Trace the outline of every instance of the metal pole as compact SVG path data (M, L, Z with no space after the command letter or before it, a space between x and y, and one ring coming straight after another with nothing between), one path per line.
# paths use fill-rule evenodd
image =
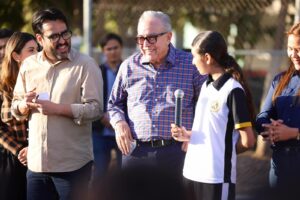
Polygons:
M295 14L294 23L298 23L300 20L300 0L295 0L295 7L296 11Z
M92 0L84 0L83 5L83 27L84 33L83 37L84 47L84 51L87 55L92 56L92 42L91 38L92 28L91 24L92 16Z

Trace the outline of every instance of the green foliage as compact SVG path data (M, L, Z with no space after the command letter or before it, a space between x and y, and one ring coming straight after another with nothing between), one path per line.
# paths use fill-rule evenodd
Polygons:
M22 1L18 0L1 0L0 3L0 24L0 28L8 28L14 30L19 30L24 24L24 20L22 16L23 5Z
M75 0L62 0L64 1L58 0L0 0L0 28L9 28L13 30L19 30L23 31L32 32L31 28L31 24L32 14L37 10L51 7L55 7L61 9L67 17L71 23L71 27L73 24L77 24L76 21L71 20L71 17L78 19L73 15L75 10L79 10L75 6L83 7L81 1ZM78 14L81 18L81 7Z

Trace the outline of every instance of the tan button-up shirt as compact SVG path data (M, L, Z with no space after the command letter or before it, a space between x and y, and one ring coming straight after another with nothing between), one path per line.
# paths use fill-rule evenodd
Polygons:
M14 96L12 104L12 113L18 119L29 117L29 136L28 159L28 168L35 172L65 172L77 170L93 159L91 132L91 122L101 116L103 112L103 82L101 72L99 68L93 59L72 49L69 55L69 59L52 64L48 62L44 55L43 51L25 60L20 69L16 85L14 91ZM67 104L71 105L71 109L73 114L73 119L64 116L52 115L45 115L36 110L31 110L28 116L21 116L17 109L17 106L24 96L25 93L35 89L36 93L48 98L54 103Z

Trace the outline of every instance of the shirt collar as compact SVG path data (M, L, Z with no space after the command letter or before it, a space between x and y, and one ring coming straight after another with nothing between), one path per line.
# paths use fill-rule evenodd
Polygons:
M176 50L174 46L173 46L170 42L169 47L168 53L166 59L166 64L169 63L172 65L176 64L175 63L175 56L176 52L174 51ZM150 63L148 59L146 58L144 57L146 56L142 56L141 61L142 65L150 65Z
M224 84L225 84L227 80L231 78L231 75L228 73L224 73L224 74L220 76L217 80L214 81L211 75L208 76L206 84L208 85L208 84L212 83L213 87L218 90L220 90Z
M293 77L294 76L298 75L296 76L300 77L300 73L299 70L295 70L293 73Z
M122 63L122 59L121 61L117 66L117 67L116 71L114 71L112 70L107 62L106 62L102 65L107 69L105 70L109 70L116 74L117 74L120 67Z
M42 50L40 53L39 55L38 53L38 59L43 62L49 63L49 65L56 65L66 60L71 61L73 61L75 59L76 55L76 51L73 51L75 50L71 48L71 49L68 55L67 59L63 60L60 60L55 63L54 64L50 63L45 54L45 51Z

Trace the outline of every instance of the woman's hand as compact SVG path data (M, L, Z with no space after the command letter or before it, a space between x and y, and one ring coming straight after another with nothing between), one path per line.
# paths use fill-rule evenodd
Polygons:
M263 124L263 127L265 127L265 131L260 134L264 137L264 140L269 140L272 144L276 142L290 140L288 139L293 139L297 138L298 132L298 128L295 128L289 127L283 123L283 120L275 120L271 119L271 123L269 124Z

